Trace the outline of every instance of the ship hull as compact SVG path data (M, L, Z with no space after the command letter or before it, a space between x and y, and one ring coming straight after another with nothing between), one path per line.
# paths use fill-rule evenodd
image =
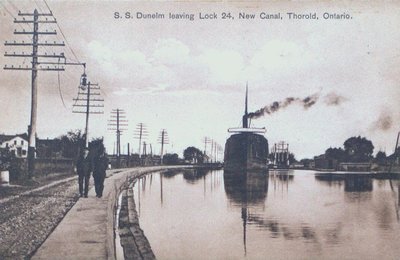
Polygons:
M263 136L258 134L252 133L238 133L240 134L235 134L228 138L225 145L224 166L224 170L233 172L244 171L255 171L264 170L268 169L267 163L268 151L268 143L267 139Z

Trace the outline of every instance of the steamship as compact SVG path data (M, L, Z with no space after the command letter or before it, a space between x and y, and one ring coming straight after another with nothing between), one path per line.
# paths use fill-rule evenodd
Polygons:
M248 109L247 111L248 103L248 89L246 85L245 108L245 112L242 118L242 128L229 128L227 132L233 133L227 140L225 145L224 164L224 170L228 172L243 172L265 170L269 167L267 166L268 148L268 140L262 135L266 132L265 128L254 128L250 127Z

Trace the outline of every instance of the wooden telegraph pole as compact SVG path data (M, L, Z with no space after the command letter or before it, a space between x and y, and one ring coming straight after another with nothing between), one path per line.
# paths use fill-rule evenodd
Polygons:
M111 130L116 131L116 136L117 142L116 149L117 163L117 167L121 167L120 166L121 146L120 137L121 136L123 131L128 130L124 127L128 127L128 120L126 120L125 110L121 109L113 109L111 112L111 118L109 121L108 126L109 126L108 130Z
M138 152L140 158L141 156L141 150L142 140L145 140L148 135L148 132L146 126L142 123L138 123L140 124L137 124L134 135L134 138L139 140L138 148Z
M164 146L164 144L169 144L169 140L167 132L165 129L162 129L160 133L159 140L158 140L161 145L160 155L161 161L161 165L163 162Z
M86 115L85 126L85 134L84 132L85 140L85 147L88 148L89 138L89 114L103 114L104 112L99 110L95 111L91 110L91 108L104 108L104 99L99 98L100 94L100 89L99 84L94 84L89 81L87 83L87 76L84 71L82 75L77 97L73 99L75 102L73 106L73 113L83 113ZM84 107L84 110L80 109Z
M6 66L3 68L6 70L26 70L31 71L32 75L31 84L31 109L30 124L28 128L29 141L28 142L28 177L31 178L34 174L35 169L34 164L35 159L36 143L37 113L38 85L37 81L38 77L38 71L64 71L64 67L59 64L45 61L52 58L65 59L64 53L57 54L39 53L39 46L65 46L64 42L60 43L55 42L51 43L39 41L39 35L56 35L57 31L39 31L39 24L53 23L57 23L56 19L53 16L52 12L48 13L40 13L35 9L33 13L23 13L19 12L17 16L22 16L22 20L15 19L13 23L20 24L29 24L33 25L33 31L14 31L14 35L32 35L32 42L5 42L5 46L32 46L32 53L17 53L13 52L12 54L6 52L4 56L9 57L32 57L32 67L22 67ZM42 67L41 64L55 64L51 67ZM46 17L53 17L50 20ZM45 19L40 19L40 17L45 17ZM44 61L38 59L40 58Z

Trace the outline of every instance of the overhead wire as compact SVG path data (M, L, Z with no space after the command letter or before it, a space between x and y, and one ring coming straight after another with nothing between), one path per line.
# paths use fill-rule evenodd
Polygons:
M39 5L36 0L34 0L34 3L41 13L44 13L42 9Z
M68 59L74 62L81 63L79 58L77 56L75 52L72 48L68 40L60 26L58 22L56 22L56 24L67 46L69 51L70 51L75 59L76 60L74 60L70 58ZM49 12L53 13L52 12L46 0L43 0L44 3L49 11ZM104 90L105 89L100 88L101 93L106 97L108 96ZM69 72L66 73L70 74ZM67 58L66 59L67 61Z
M8 1L12 8L18 13L19 9L16 7L12 1Z
M15 19L17 18L8 10L8 9L5 4L6 3L0 2L1 5L3 6L7 13Z
M66 108L65 102L63 96L61 88L61 76L59 70L58 73L58 89L61 101L62 101L64 107ZM4 9L14 20L18 20L16 16L7 8L6 3L2 2L0 2L0 3L4 8ZM11 1L8 2L8 3L15 12L19 13L20 9ZM43 9L36 0L34 2L34 3L37 8L43 13ZM42 46L42 48L44 48L46 52L51 53L47 46ZM30 30L33 30L33 27L28 23L25 24ZM18 23L18 25L21 29L25 31L24 25L23 27L21 23ZM69 71L67 75L68 76L70 76L71 79L76 80L76 78L71 76ZM27 58L26 56L21 64L25 65ZM77 58L75 53L73 51L69 45L69 47L74 56ZM60 27L58 26L60 30L60 31L63 35L64 39L66 40L65 36L62 32ZM29 39L27 40L31 41L31 37L30 39L28 35L24 35ZM59 67L60 65L60 60L59 58L58 65ZM45 30L47 28L45 27L44 27ZM47 2L46 5L48 7ZM51 12L50 8L49 11ZM49 29L48 26L47 29ZM43 25L42 26L43 29Z
M57 71L58 81L58 86L59 94L63 104L64 108L67 109L66 105L65 104L61 89L60 75L60 71ZM60 67L60 58L58 58L58 67Z
M69 58L71 61L81 63L79 60L79 59L73 49L72 49L70 44L60 26L57 21L56 24L63 39L67 46L67 50L69 50L76 60ZM62 93L61 88L61 81L60 74L58 71L58 84L60 97L63 103L64 107L66 107L65 104ZM73 76L72 76L71 72L67 70L63 75L68 77L73 80L75 80L77 79ZM43 0L43 1L47 8L50 13L53 13L48 4L45 0ZM58 33L56 36L57 37L59 41L60 39ZM66 63L68 58L64 58ZM60 64L60 59L59 61L59 66Z
M71 47L69 43L60 26L57 21L56 24L59 29L62 36L64 37L65 41L65 42L73 55L78 63L79 62L80 62L77 56ZM47 7L50 12L52 12L49 6L46 1L47 0L43 0L43 1Z

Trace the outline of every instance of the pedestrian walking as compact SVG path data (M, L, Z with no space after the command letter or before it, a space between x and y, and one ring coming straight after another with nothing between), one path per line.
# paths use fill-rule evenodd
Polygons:
M101 198L103 194L104 185L104 181L106 176L106 171L108 167L109 162L106 154L105 151L104 147L101 147L97 155L94 159L93 164L94 168L93 170L93 174L95 186L96 196L99 198Z
M82 154L79 158L77 162L77 173L79 177L79 192L81 197L85 197L86 198L88 197L88 193L89 185L90 175L93 169L92 161L89 155L89 150L85 147Z

